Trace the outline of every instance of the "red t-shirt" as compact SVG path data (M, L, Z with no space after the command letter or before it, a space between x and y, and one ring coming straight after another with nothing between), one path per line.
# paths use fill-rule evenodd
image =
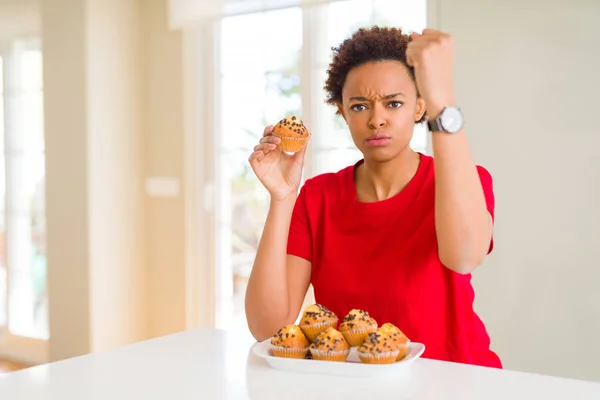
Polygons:
M322 304L337 314L340 320L353 308L365 310L380 324L390 322L399 327L412 341L426 344L424 357L448 361L502 368L501 361L490 349L490 339L482 322L473 309L474 294L470 274L460 275L443 266L438 256L434 217L434 164L432 156L421 155L421 161L415 176L401 192L390 199L369 203L358 201L354 179L355 164L335 173L326 173L307 180L301 189L294 208L289 232L288 253L309 260L312 265L311 283L314 289L316 302ZM494 217L494 195L491 175L484 168L477 166L489 212Z

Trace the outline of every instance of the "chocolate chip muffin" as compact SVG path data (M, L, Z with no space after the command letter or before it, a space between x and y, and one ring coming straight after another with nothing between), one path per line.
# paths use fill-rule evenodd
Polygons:
M379 332L370 332L364 342L358 347L357 352L362 362L368 364L389 364L395 362L399 351L397 345L390 335Z
M358 309L352 309L344 318L340 325L339 330L344 336L350 345L352 347L356 347L361 345L369 333L376 331L378 326L376 321L365 311Z
M331 311L324 306L319 304L314 304L307 307L304 311L301 319L299 325L302 330L310 342L313 342L318 335L330 327L337 327L338 317Z
M289 116L278 122L273 128L273 134L281 139L280 145L280 149L285 152L298 152L305 144L308 140L310 135L302 120L295 116Z
M345 362L350 352L350 346L347 342L342 334L333 327L329 327L318 335L315 340L310 346L310 351L314 360L332 361Z
M408 351L408 346L410 341L406 335L397 327L391 323L384 323L378 330L380 333L391 336L399 351L396 361L402 360L406 355Z
M309 350L310 343L302 331L297 325L289 324L282 328L271 338L272 352L274 356L288 358L298 358L300 359L305 358Z

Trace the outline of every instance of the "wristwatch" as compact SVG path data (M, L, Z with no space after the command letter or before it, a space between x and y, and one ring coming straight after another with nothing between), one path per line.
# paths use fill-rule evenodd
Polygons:
M446 106L442 111L435 119L429 120L427 122L428 127L431 132L436 132L455 133L459 131L462 127L464 123L464 118L461 110L457 107L451 106Z

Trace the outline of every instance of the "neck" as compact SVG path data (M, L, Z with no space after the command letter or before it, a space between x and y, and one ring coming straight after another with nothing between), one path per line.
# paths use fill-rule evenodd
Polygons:
M376 162L365 159L364 163L356 170L355 181L358 200L365 202L372 202L386 200L400 193L407 185L415 175L420 163L420 155L411 149L408 149L393 159L385 162Z

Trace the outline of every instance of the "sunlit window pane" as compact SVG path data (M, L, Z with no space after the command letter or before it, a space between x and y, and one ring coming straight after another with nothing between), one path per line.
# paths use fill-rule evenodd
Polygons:
M261 136L265 125L274 124L286 115L301 114L300 81L302 38L302 13L299 7L262 13L230 17L223 20L221 25L220 58L221 65L219 130L216 134L217 148L217 209L218 221L217 244L217 299L216 322L219 328L247 330L244 309L244 295L268 208L269 195L252 171L247 160Z
M328 5L322 7L322 12L326 15L325 30L325 37L320 40L320 48L319 54L324 54L326 64L330 63L330 50L332 46L337 46L359 28L367 26L371 23L373 15L372 1L356 0L349 0L347 1L334 2Z
M405 31L420 31L426 27L427 13L425 0L416 1L412 0L374 0L374 23L379 25L400 27Z
M5 116L6 128L4 134L5 142L2 165L6 167L6 189L3 197L6 201L5 214L5 225L6 263L8 270L8 305L3 308L8 308L8 329L15 335L44 339L48 339L47 293L46 273L45 184L45 164L43 123L42 54L36 45L29 42L15 42L12 49L10 63L4 87L10 89L4 96L7 112Z

